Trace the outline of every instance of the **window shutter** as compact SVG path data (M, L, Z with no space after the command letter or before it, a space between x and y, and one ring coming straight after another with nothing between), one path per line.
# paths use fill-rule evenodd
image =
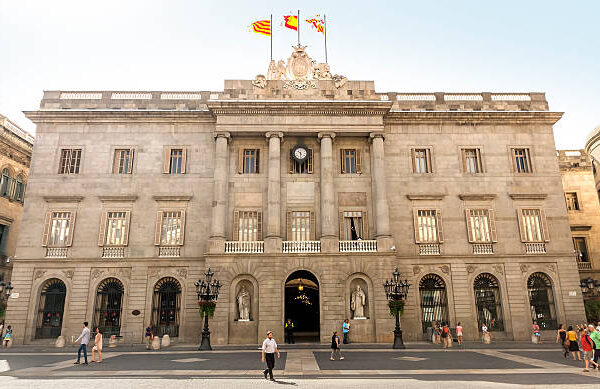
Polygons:
M253 173L259 174L260 172L260 168L259 170L260 164L260 157L259 159L260 153L260 149L256 149L256 153L255 168L255 172Z
M131 211L125 211L125 224L126 222L124 233L123 245L126 246L128 245L128 241L130 228L131 216Z
M133 172L133 169L135 153L135 149L131 148L133 149L130 149L130 162L129 164L127 173L130 174L134 173Z
M495 220L495 211L492 209L488 209L488 218L490 225L490 233L491 241L493 242L497 242L497 234Z
M185 210L181 210L181 235L180 244L178 245L182 246L184 245L185 231L186 213L186 211Z
M436 216L438 239L438 243L443 243L444 239L443 232L442 218L442 214L440 209L436 209Z
M340 158L341 172L342 174L346 173L346 169L344 157L344 149L341 149L340 152Z
M262 211L258 211L257 214L257 225L258 223L257 230L257 240L259 241L263 241L263 222Z
M362 173L361 166L361 156L360 149L356 149L355 151L356 163L356 173L360 174Z
M286 219L287 239L288 241L292 240L292 211L287 211Z
M427 173L433 173L432 158L432 149L428 148L429 149L425 149L427 164L426 174Z
M462 148L464 149L461 149L461 153L462 165L463 171L464 173L468 173L466 161L466 149Z
M511 148L510 150L512 163L514 173L518 173L517 165L516 160L516 150L515 148Z
M120 156L120 152L117 150L114 151L113 164L112 173L114 174L118 174L119 170Z
M316 240L316 230L315 213L314 211L310 211L310 226L309 224L311 240Z
M290 149L289 164L289 172L290 174L294 174L295 173L294 164L295 166L295 161L292 155L291 151Z
M310 174L314 173L313 172L313 166L314 162L313 155L313 149L308 149L308 153L307 172Z
M238 174L243 174L243 159L244 149L240 147L238 151Z
M339 213L339 240L348 240L348 238L345 234L344 214L343 210L342 212L341 210Z
M170 153L171 149L170 148L166 148L164 149L163 162L163 173L165 174L169 174L170 172Z
M42 246L45 247L48 245L49 235L50 232L52 212L48 211L45 215L44 228L43 233Z
M158 211L157 214L156 224L155 233L155 240L154 245L158 245L157 246L161 244L161 233L163 218L163 211Z
M470 213L470 209L465 209L465 213L467 228L468 235L468 239L469 243L474 243L474 239L471 221Z
M76 211L71 211L70 215L69 230L69 234L67 238L66 246L71 248L72 244L75 226L76 218Z
M238 211L234 211L233 223L232 234L232 240L234 241L238 241L239 239L239 216L240 212Z
M103 210L102 211L100 225L98 239L98 246L104 246L106 233L107 221L107 211Z
M523 224L523 217L522 213L523 209L518 207L517 212L518 223L520 234L521 243L522 242L527 242L526 235L525 237L525 232Z
M543 209L540 209L540 213L541 223L542 228L543 240L546 242L550 241L548 225L545 212Z
M482 157L481 158L481 153L479 148L476 148L476 153L477 161L479 169L479 173L484 173Z
M187 152L187 148L182 148L182 160L181 173L184 174L186 173L186 168Z
M413 173L417 173L416 168L415 150L414 148L411 148L411 153L412 171Z
M533 168L532 161L530 156L530 152L529 148L525 148L524 150L526 158L527 164L527 173L533 173Z
M364 240L366 240L370 239L369 230L369 220L367 215L368 215L367 211L362 211L362 235L364 236L360 237Z
M419 229L418 218L418 209L413 209L414 228L415 242L418 243L422 243L420 239L418 229Z

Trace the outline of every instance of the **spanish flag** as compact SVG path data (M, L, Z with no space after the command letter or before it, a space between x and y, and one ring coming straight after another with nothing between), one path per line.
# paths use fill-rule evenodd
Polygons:
M325 28L324 30L325 23L323 19L318 19L319 15L314 16L316 17L309 19L305 20L315 28L317 32L319 32L323 34L325 33Z
M298 19L296 15L285 15L287 16L283 16L284 20L284 27L286 27L297 31L298 27Z
M252 30L253 32L265 35L267 36L271 36L271 21L269 20L261 20L255 22L251 24Z

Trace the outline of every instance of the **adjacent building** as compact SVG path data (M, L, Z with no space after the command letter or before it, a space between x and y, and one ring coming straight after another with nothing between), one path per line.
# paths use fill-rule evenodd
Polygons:
M551 127L563 114L550 111L544 93L416 93L376 92L373 81L352 81L331 73L327 64L314 64L300 45L285 65L272 63L268 75L249 80L225 80L224 90L199 92L45 91L39 110L25 113L38 127L23 228L14 265L13 287L19 298L10 300L8 314L18 343L76 334L84 321L139 343L148 324L159 335L168 334L182 342L199 342L201 327L195 284L210 267L222 285L211 327L213 344L257 343L269 329L282 340L285 319L293 319L299 339L325 342L346 317L351 320L353 342L391 342L394 320L390 315L383 286L396 267L411 285L402 320L405 340L423 340L434 322L462 323L466 339L477 339L484 323L501 339L528 340L533 319L546 330L554 330L558 323L581 323L584 319L578 268Z

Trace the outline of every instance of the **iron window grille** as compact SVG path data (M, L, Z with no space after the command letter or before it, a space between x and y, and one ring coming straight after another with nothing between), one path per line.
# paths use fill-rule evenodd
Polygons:
M426 274L421 280L419 284L419 290L421 298L422 324L423 333L427 333L427 329L434 326L436 324L449 323L447 304L447 298L446 285L443 279L439 276L435 274Z
M43 285L38 306L38 312L36 324L36 339L52 339L61 335L64 310L64 306L66 294L66 287L62 280L56 279L48 279Z
M504 331L503 317L500 290L497 278L488 273L482 273L477 276L474 281L474 291L479 330L485 325L489 331Z
M551 280L545 273L538 272L532 274L528 279L527 284L530 303L530 308L532 321L537 321L541 330L550 330L557 329L556 311L555 309L553 291Z

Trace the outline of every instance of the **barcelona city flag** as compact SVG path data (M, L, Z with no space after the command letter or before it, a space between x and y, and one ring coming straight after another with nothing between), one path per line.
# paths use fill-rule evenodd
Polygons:
M271 36L271 21L269 20L260 20L253 23L252 23L251 27L253 32L260 34L266 35L267 36Z
M284 17L283 15L284 21L284 27L286 27L297 31L298 27L298 17L295 15L285 15Z
M306 19L306 23L307 22L313 26L313 28L315 28L317 32L319 32L323 34L325 33L325 23L323 19L320 19L319 15L314 16L316 17L310 19Z

